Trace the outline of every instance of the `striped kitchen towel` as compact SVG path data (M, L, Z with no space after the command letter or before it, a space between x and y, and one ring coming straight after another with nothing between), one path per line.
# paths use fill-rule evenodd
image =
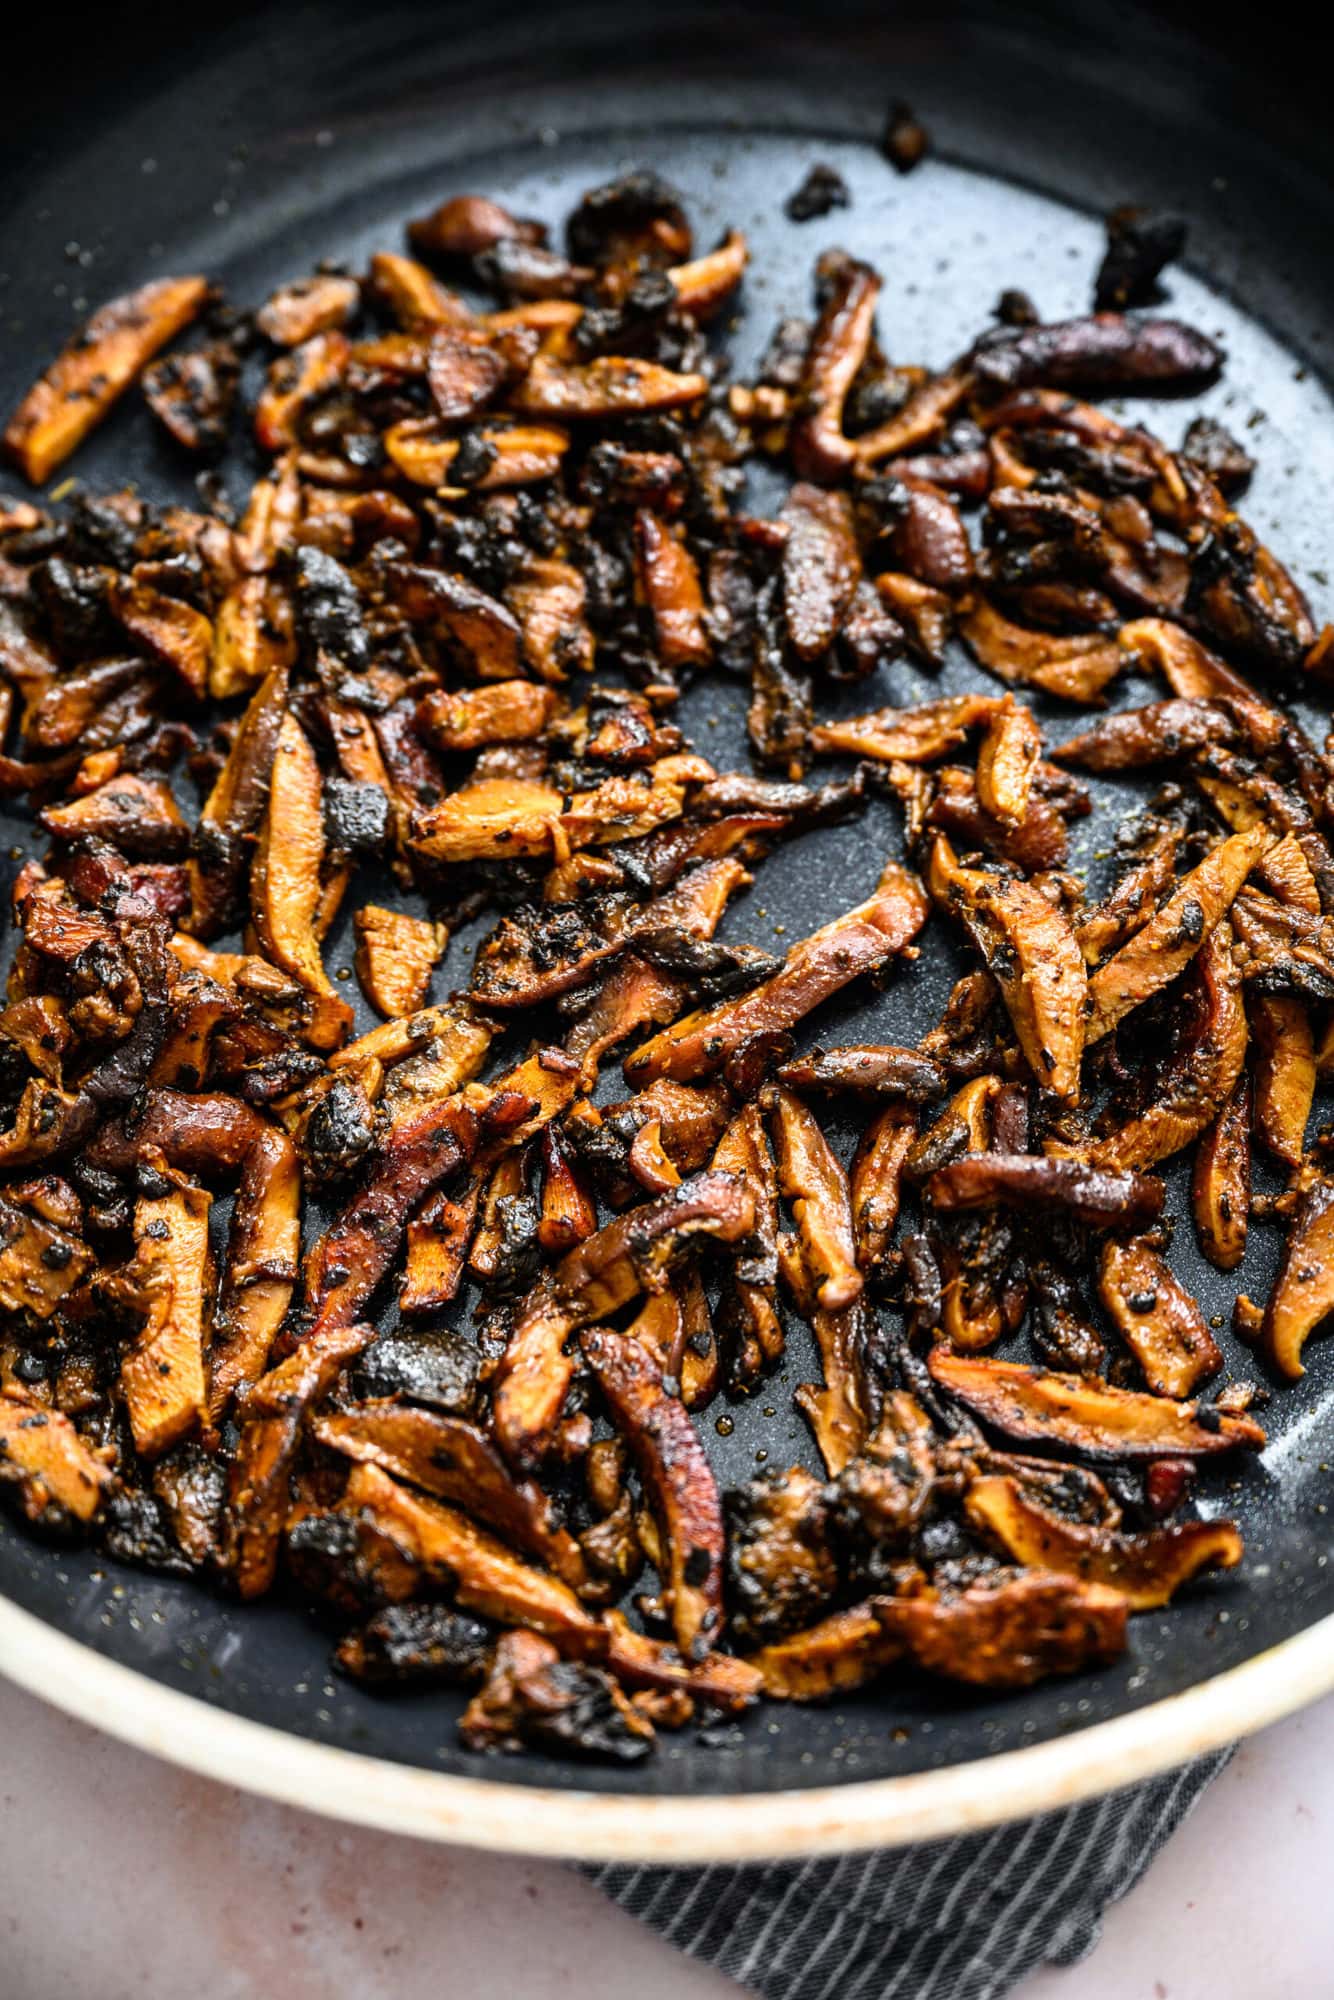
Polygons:
M618 1903L686 1952L772 2000L997 2000L1042 1963L1073 1964L1097 1942L1103 1911L1129 1891L1232 1753L1224 1750L1141 1786L992 1831L914 1847L791 1863L670 1869L607 1864L586 1871Z

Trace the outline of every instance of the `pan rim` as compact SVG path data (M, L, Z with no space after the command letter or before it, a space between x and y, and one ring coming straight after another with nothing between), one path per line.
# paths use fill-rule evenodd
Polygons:
M558 1860L666 1864L787 1860L950 1837L1101 1796L1174 1768L1268 1726L1334 1690L1334 1613L1240 1665L1138 1710L1028 1747L923 1772L804 1789L735 1794L637 1796L508 1784L481 1776L430 1771L307 1739L209 1705L98 1653L0 1596L0 1675L60 1710L151 1756L263 1798L375 1830L465 1847Z

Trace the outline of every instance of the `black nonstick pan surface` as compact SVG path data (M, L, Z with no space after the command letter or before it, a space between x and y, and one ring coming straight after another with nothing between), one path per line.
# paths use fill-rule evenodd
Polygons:
M195 20L186 7L49 15L9 57L0 187L0 402L6 410L89 307L157 273L206 269L242 304L327 256L359 264L374 246L397 246L405 218L455 191L484 192L556 224L583 188L638 164L660 169L685 192L701 244L735 223L754 252L733 350L744 369L783 312L808 311L811 266L820 249L839 242L884 272L880 335L892 358L943 364L981 328L1002 288L1022 286L1051 319L1087 309L1106 208L1125 199L1169 203L1192 219L1186 264L1168 275L1171 310L1222 338L1230 360L1221 384L1186 407L1135 406L1172 443L1198 409L1219 414L1255 447L1261 463L1245 511L1310 591L1318 621L1334 614L1330 513L1334 460L1327 335L1334 326L1334 179L1299 78L1324 66L1318 48L1269 72L1252 38L1235 48L1220 25L1199 37L1171 17L1097 8L822 8L417 6L293 5ZM1308 1374L1263 1411L1271 1441L1261 1460L1205 1479L1202 1505L1237 1516L1247 1543L1245 1567L1134 1621L1131 1649L1115 1668L1012 1697L979 1699L900 1679L832 1708L763 1708L736 1726L663 1738L654 1760L624 1773L532 1756L478 1762L457 1747L451 1696L376 1699L329 1675L329 1636L299 1606L276 1599L241 1609L190 1583L128 1570L79 1550L44 1548L0 1518L0 1598L156 1684L296 1737L435 1773L608 1794L746 1795L929 1773L1058 1739L1178 1696L1295 1638L1334 1614L1329 1458L1334 1454L1334 1340L1310 1344ZM882 802L863 819L780 848L729 917L727 935L779 948L868 894L899 829ZM707 1437L724 1484L811 1454L790 1390L813 1365L796 1331L784 1371ZM935 1019L956 964L938 923L914 972L819 1017L818 1038L911 1041ZM94 488L133 479L153 497L189 490L132 396L69 467ZM1235 1283L1199 1260L1187 1220L1173 1254L1208 1312L1229 1319L1236 1289L1264 1296L1279 1238L1261 1228ZM721 767L747 759L740 692L710 684L686 698L686 728ZM935 155L911 178L896 177L874 146L890 100L908 100L933 131ZM798 228L781 205L815 159L834 165L852 188L852 208ZM1139 794L1103 788L1098 815L1078 830L1074 860L1097 878L1117 818ZM919 699L939 687L897 661L843 705ZM38 844L30 823L0 818L0 865L11 873ZM453 941L436 992L467 981L468 933ZM1231 1375L1256 1375L1259 1363L1221 1330ZM960 655L945 671L946 690L973 684L980 673ZM350 939L337 932L326 956L350 964ZM1329 718L1306 708L1302 720L1322 742ZM1053 708L1056 738L1080 725ZM1169 1206L1189 1214L1179 1179Z

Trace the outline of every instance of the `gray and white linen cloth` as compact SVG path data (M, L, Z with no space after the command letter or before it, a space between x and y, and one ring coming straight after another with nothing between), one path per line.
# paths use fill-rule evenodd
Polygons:
M773 2000L1000 2000L1024 1975L1044 1964L1073 1965L1098 1941L1103 1911L1130 1890L1232 1754L1226 1749L1145 1784L992 1831L906 1848L792 1862L672 1868L602 1864L585 1871L612 1899L688 1954Z

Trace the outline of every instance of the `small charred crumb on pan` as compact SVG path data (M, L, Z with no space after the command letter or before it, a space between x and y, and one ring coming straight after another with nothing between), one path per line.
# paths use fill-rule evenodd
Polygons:
M894 1699L905 1674L994 1692L1097 1671L1126 1648L1128 1621L1246 1559L1223 1495L1246 1482L1268 1391L1228 1376L1166 1189L1188 1185L1195 1243L1239 1288L1233 1330L1283 1382L1334 1318L1334 1152L1320 1091L1334 1073L1334 741L1311 742L1289 697L1334 675L1334 630L1239 510L1255 460L1214 417L1183 418L1176 449L1135 418L1129 399L1206 388L1225 357L1159 299L1185 223L1151 207L1113 212L1091 312L1052 322L1012 290L929 363L900 347L873 263L819 242L806 305L747 372L736 332L770 281L738 228L696 234L689 201L659 174L632 168L543 222L447 184L362 270L328 263L234 306L199 276L158 280L97 310L25 396L3 436L16 471L41 486L135 382L126 416L211 468L188 505L122 490L0 501L0 788L33 829L11 872L12 957L0 1011L0 1501L33 1530L254 1599L287 1591L331 1627L338 1670L376 1694L460 1690L469 1749L638 1765L667 1733L772 1700ZM807 158L777 194L795 224L851 207L848 183ZM748 1476L720 1482L711 1444L775 1418ZM921 122L896 106L883 150L905 174L930 150ZM821 886L820 922L793 928L782 882ZM1260 1223L1280 1238L1268 1292L1252 1272ZM947 963L949 994L924 1034L914 1007ZM1094 811L1135 786L1139 808L1110 834ZM729 705L754 755L727 769Z

